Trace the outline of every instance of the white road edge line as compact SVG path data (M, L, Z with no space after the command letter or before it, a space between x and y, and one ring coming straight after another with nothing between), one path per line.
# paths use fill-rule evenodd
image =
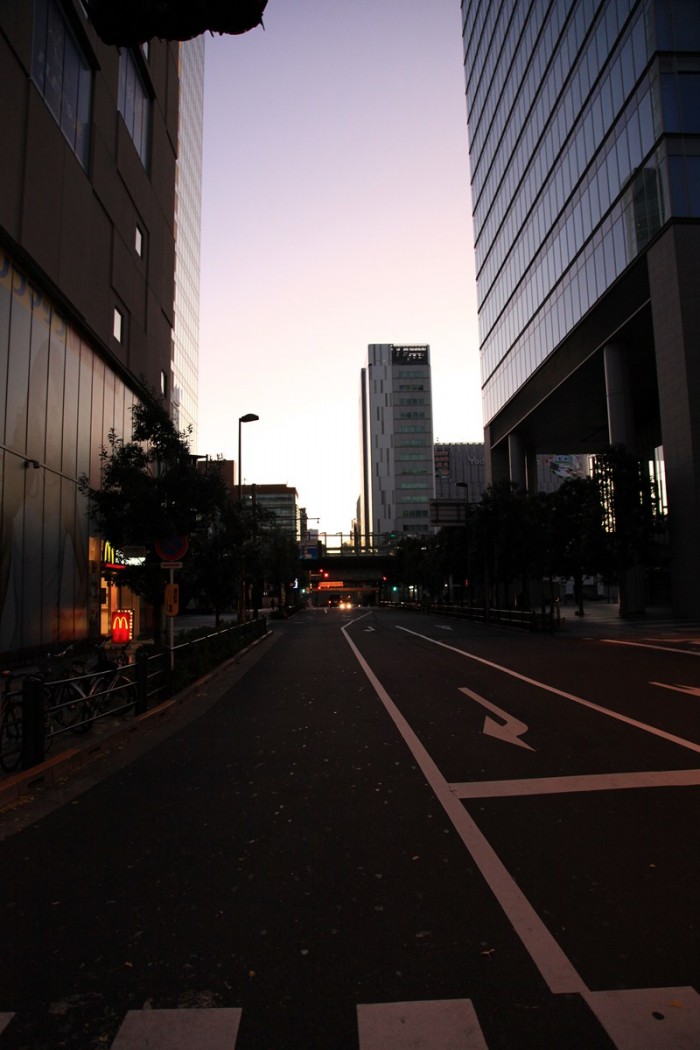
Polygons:
M696 753L700 753L700 745L624 715L542 682L529 677L504 666L415 631L396 625L399 630L423 639L434 645L445 648L469 659L502 672L521 681L574 702L589 709L680 746Z
M612 639L602 638L597 640L606 644L646 648L666 652L691 656L700 656L700 651L696 651L652 644L620 639Z
M375 675L344 627L342 631L357 660L405 742L451 822L547 984L553 993L584 993L588 990L583 980L466 810L464 806L454 793L423 745Z
M497 797L513 797L550 794L559 794L640 788L683 787L700 785L700 768L687 770L652 771L612 774L598 774L510 780L452 783L450 788L460 799L471 799Z

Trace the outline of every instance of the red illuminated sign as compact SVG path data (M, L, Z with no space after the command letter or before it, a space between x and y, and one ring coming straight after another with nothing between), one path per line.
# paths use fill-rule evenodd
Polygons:
M131 641L133 637L133 623L134 613L133 609L117 609L112 612L111 623L111 639L114 644L125 644Z

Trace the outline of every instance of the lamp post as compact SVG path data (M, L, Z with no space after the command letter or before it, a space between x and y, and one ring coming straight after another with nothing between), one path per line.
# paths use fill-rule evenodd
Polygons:
M253 413L249 413L240 417L238 421L238 501L241 502L242 498L242 479L241 456L241 436L242 424L257 421L259 420L259 416Z
M239 417L238 423L238 498L239 508L242 507L242 481L241 450L241 438L242 424L258 421L260 417L252 412ZM239 607L240 611L239 622L245 623L246 611L246 596L245 569L242 560L241 565L241 595Z

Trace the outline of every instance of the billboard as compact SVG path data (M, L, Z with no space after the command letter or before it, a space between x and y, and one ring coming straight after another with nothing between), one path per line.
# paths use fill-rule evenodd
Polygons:
M424 345L417 346L411 345L407 345L403 346L391 345L391 356L392 364L429 364L429 345Z

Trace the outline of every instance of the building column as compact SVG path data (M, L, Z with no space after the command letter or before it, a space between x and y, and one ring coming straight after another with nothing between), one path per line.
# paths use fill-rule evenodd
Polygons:
M700 615L700 363L697 340L700 329L700 227L696 225L675 225L666 230L647 253L662 436L669 510L670 542L673 606L675 614L694 616Z
M508 435L509 476L512 483L516 485L519 489L526 489L527 485L527 468L526 449L525 444L521 436L518 433L514 432Z
M635 432L626 347L622 344L611 343L604 346L604 368L606 388L609 441L611 445L625 445L629 451L634 450L635 440Z

